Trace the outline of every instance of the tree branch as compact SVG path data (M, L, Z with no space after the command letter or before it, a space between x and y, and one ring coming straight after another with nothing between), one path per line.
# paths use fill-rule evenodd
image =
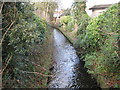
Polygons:
M1 40L0 46L1 44L2 46L2 43L7 33L11 27L15 22L14 20L6 31Z
M3 2L1 6L0 13L1 14L4 3L4 0L3 1Z
M0 30L3 30L7 28L10 24L6 25L3 29L2 27ZM2 22L2 24L3 24L3 23Z
M44 67L40 65L38 65L35 63L31 61L31 62L27 60L24 61L26 61L33 64L34 65L40 67L46 71L48 70Z
M2 74L7 67L13 55L11 55L6 64L4 68L2 68L4 69L0 71L0 74Z
M53 77L53 75L48 75L37 72L32 72L28 71L18 70L24 73L32 74L36 74L48 77Z

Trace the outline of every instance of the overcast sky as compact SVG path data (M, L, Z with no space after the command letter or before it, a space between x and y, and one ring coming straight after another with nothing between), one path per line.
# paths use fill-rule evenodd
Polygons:
M61 7L64 9L70 8L73 2L73 0L61 0L61 5L62 3Z

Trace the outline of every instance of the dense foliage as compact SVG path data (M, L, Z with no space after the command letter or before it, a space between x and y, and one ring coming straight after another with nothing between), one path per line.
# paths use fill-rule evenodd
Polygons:
M119 5L114 5L101 15L97 17L90 20L88 24L86 21L87 26L85 25L84 25L85 27L80 27L79 32L78 40L76 44L80 46L78 47L81 48L83 57L82 57L85 62L85 67L89 68L88 69L88 72L97 76L100 76L104 80L103 82L110 87L119 87L120 71L120 51L120 32L119 27L120 29L119 22L119 15L118 13ZM81 26L81 24L79 25Z
M31 87L33 86L29 86L32 79L32 82L34 81L33 77L36 76L33 74L29 76L19 71L21 70L18 69L29 71L34 71L35 69L35 67L31 60L33 60L34 55L35 54L30 51L34 48L35 48L36 44L39 45L39 47L37 48L40 52L40 45L42 45L44 42L46 36L47 26L47 22L37 16L33 13L34 9L34 6L31 4L27 2L26 3L18 2L17 3L13 2L5 2L4 4L3 2L2 15L3 19L2 20L2 33L3 35L1 45L2 43L2 53L3 71L3 87ZM41 58L40 57L40 56L36 56L36 58ZM21 85L21 83L26 84L27 85ZM30 58L26 57L29 56L30 56ZM41 55L43 54L38 54ZM32 55L33 57L31 57ZM38 59L34 59L36 60ZM31 79L29 79L30 77ZM41 78L40 79L41 81ZM21 79L21 82L20 81Z
M31 5L20 3L16 5L17 7L12 6L13 5L8 3L4 4L3 12L2 13L4 18L3 21L4 23L6 20L6 24L3 25L3 29L9 22L8 21L7 23L8 19L12 19L6 15L7 11L8 12L6 9L9 5L11 11L14 10L15 7L16 11L15 13L10 12L10 15L11 17L15 15L13 14L16 14L15 18L17 18L13 21L15 21L14 27L11 28L8 33L7 36L9 40L8 41L8 47L13 48L13 52L23 54L25 54L26 50L27 52L28 50L32 45L33 44L37 42L39 43L43 43L42 42L44 38L46 27L45 29L46 25L45 21L42 20L33 14L33 6ZM12 20L10 21L13 22ZM4 29L3 31L5 31ZM3 33L4 35L4 32ZM3 45L4 47L4 44Z
M60 23L61 25L59 26L63 26L64 25L65 26L65 30L73 31L74 29L75 19L71 16L62 16L60 19Z
M77 35L84 33L87 25L88 25L88 21L90 20L90 17L86 14L85 9L85 2L75 2L73 5L71 11L72 9L74 20L75 18L77 22L76 23L78 24L78 28Z

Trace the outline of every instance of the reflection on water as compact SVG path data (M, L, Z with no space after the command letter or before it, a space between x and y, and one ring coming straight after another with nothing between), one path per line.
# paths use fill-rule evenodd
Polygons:
M82 64L80 62L79 58L76 53L76 50L74 48L68 41L64 36L63 34L58 31L59 30L54 29L54 62L55 62L53 66L54 66L53 72L55 75L52 79L50 83L49 82L49 87L52 88L76 88L91 87L95 87L96 84L94 84L94 80L92 79L91 79L90 75L87 74L84 69Z

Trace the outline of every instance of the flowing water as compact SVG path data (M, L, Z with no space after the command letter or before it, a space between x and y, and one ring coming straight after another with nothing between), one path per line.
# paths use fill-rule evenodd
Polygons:
M97 87L96 82L87 72L86 74L86 71L83 66L82 61L81 62L78 56L77 57L76 50L74 48L69 42L66 38L62 33L55 29L54 29L53 33L54 37L54 58L53 73L56 75L50 80L49 87L50 88L90 88Z

